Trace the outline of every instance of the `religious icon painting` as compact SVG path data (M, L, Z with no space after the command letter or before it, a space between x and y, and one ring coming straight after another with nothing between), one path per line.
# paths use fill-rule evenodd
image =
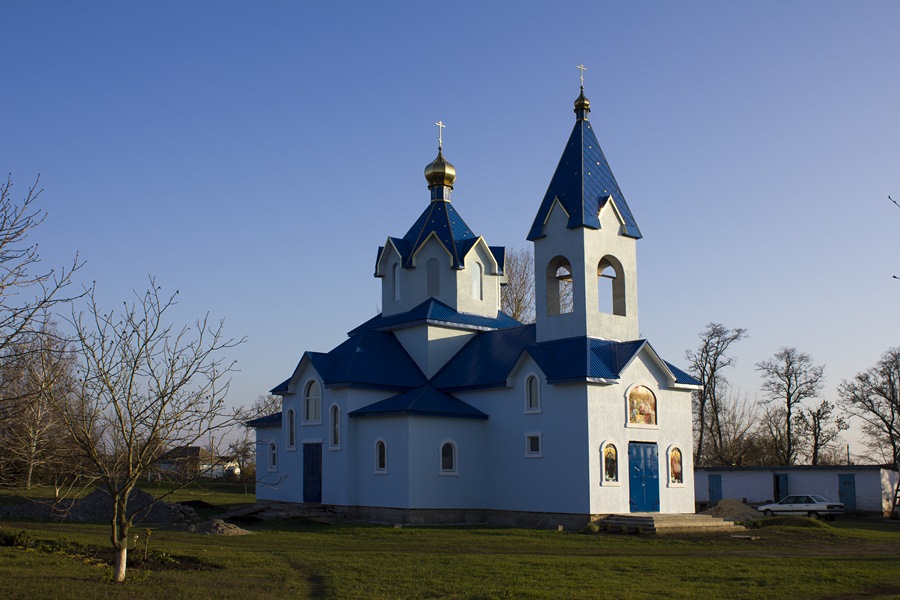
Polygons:
M604 449L603 453L604 467L604 480L608 482L618 482L618 460L616 447L612 444L607 444Z
M645 386L639 385L633 388L629 393L628 398L628 421L631 424L648 425L657 425L657 409L655 396L651 390Z
M683 477L682 458L682 454L679 448L673 448L670 452L670 479L671 483L680 484L684 483Z

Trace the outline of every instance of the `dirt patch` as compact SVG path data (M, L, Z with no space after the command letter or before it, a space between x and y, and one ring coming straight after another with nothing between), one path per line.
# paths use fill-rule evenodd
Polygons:
M731 521L738 522L748 521L763 518L763 514L751 507L737 500L731 499L724 499L719 501L715 507L703 511L702 514L706 514L715 517Z

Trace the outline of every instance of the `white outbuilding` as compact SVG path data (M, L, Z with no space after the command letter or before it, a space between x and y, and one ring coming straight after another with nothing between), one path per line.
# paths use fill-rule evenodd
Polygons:
M441 153L424 170L431 198L403 237L388 237L377 252L373 274L382 280L381 313L351 330L346 341L328 353L306 352L289 378L271 391L283 398L283 412L252 421L257 433L257 499L275 502L321 504L356 518L415 523L480 522L529 525L582 524L592 516L633 512L694 513L691 393L699 384L693 377L664 360L638 332L636 243L641 234L589 122L590 104L582 91L575 103L576 122L526 238L534 244L535 324L522 324L501 311L501 286L506 285L505 248L492 246L469 228L450 200L457 172ZM522 199L512 198L505 200L509 211L521 211Z
M895 467L875 465L848 465L830 466L816 465L774 467L762 466L740 467L720 467L697 469L694 476L695 496L699 507L711 506L723 499L735 499L754 505L778 501L788 495L807 494L817 494L844 504L847 512L890 515L898 479L898 472Z

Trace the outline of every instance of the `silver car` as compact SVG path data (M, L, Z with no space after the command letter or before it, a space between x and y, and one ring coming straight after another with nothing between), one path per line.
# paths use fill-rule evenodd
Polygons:
M841 502L834 502L822 496L812 495L795 495L787 496L779 502L759 506L758 510L768 517L790 515L802 515L817 519L822 518L833 520L838 515L844 514L845 508Z

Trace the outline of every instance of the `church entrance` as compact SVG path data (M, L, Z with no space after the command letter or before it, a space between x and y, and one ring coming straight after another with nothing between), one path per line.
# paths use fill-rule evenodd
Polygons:
M321 503L322 499L322 443L303 443L303 502L307 503Z
M629 469L630 507L631 512L659 512L660 506L658 449L656 443L631 442L628 447Z

